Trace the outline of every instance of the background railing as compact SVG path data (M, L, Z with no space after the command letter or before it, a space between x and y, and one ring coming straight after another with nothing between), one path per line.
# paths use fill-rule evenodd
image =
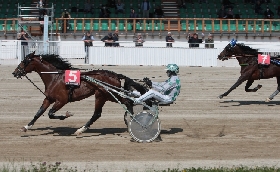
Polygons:
M60 18L56 18L53 23L49 28L50 30L52 26L52 28L55 33L76 33L88 31L96 31L100 32L109 31L113 31L117 29L121 31L134 33L139 32L159 32L159 33L168 31L187 32L200 32L223 33L260 33L262 34L267 33L274 34L280 33L280 19L227 19L205 18L133 18L135 19L129 18L74 18L68 19ZM18 18L10 18L6 19L0 19L0 32L9 33L15 33L19 30L18 23ZM23 26L27 30L29 29L27 25ZM67 19L69 24L67 28ZM64 28L62 25L63 22Z

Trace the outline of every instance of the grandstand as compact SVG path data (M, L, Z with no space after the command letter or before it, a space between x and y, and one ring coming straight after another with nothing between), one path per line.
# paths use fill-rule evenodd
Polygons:
M110 18L99 18L100 7L106 4L104 0L91 0L92 6L92 13L83 13L85 1L73 0L48 0L46 6L50 20L49 33L61 35L70 38L83 34L87 29L101 36L116 29L120 30L126 38L129 36L133 36L136 32L140 32L148 34L152 36L159 36L164 34L168 31L172 31L173 34L179 37L185 35L190 32L210 33L220 35L242 35L246 38L250 36L274 37L280 35L280 19L276 12L277 8L280 4L280 0L272 0L267 4L263 4L263 9L267 6L273 11L275 15L274 19L266 19L261 15L256 14L254 10L254 5L248 3L244 3L243 0L230 0L235 4L233 10L234 14L239 14L240 19L217 19L217 13L221 6L221 0L208 0L207 3L199 3L197 0L192 3L187 3L186 8L179 8L176 0L151 0L151 14L157 5L161 6L164 12L164 18L141 18L141 4L142 0L121 0L125 5L125 14L115 14L115 8L110 8L111 13ZM15 37L17 32L22 28L28 32L31 36L42 36L43 33L37 28L43 23L38 23L38 26L23 23L21 27L18 25L25 15L28 20L38 20L38 9L24 10L24 7L35 7L37 1L33 0L10 0L9 2L0 0L0 36L4 35L3 39L7 39L11 36ZM65 19L60 18L64 8L71 13L71 19L69 19L70 28L63 30L61 24ZM131 22L129 16L131 7L140 15L139 24L135 19Z

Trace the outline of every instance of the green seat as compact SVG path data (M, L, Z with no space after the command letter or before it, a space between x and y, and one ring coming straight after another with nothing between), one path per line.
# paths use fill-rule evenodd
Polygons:
M188 27L189 32L190 31L194 31L194 24L190 23Z
M165 29L164 23L161 23L161 27L160 25L162 31L163 30Z
M84 18L85 17L84 13L80 13L82 12L78 13L78 18Z
M101 23L101 30L106 31L108 30L108 23Z
M56 24L57 23L53 23L53 30L55 31L57 29ZM57 25L58 26L58 30L61 30L61 27L59 23Z
M222 31L228 31L228 25L226 24L222 24Z
M5 29L1 23L0 25L0 32L3 31L5 31Z
M245 31L245 28L243 24L238 24L238 31L240 32L241 31Z
M77 23L77 25L76 30L81 31L84 29L83 24L81 23Z
M194 18L194 14L192 13L187 13L186 16L188 18Z
M200 13L199 13L195 15L195 18L202 18L202 14Z
M69 30L74 30L74 23L69 23L69 28L70 26Z
M85 30L86 30L88 31L93 29L90 27L90 23L85 23Z
M131 23L127 23L127 30L130 31L132 30L132 24Z
M84 16L87 18L92 18L92 14L88 13Z
M181 24L181 30L184 30L185 32L186 28L186 23L182 23L184 24Z
M136 23L136 30L142 30L142 28L140 24L138 23Z
M269 25L264 25L264 31L270 31L270 29Z
M98 31L99 29L99 23L93 23L93 30Z
M237 29L236 30L236 25L235 24L231 24L230 27L230 31L236 31Z
M275 27L275 31L280 31L280 25L276 25Z
M248 25L247 29L249 32L253 31L253 29L252 25Z
M201 31L202 31L202 24L198 24L196 28L196 30Z
M255 31L261 31L262 29L261 25L256 25L255 27Z
M118 30L122 31L126 29L125 28L124 23L119 23L118 28Z
M214 24L214 31L220 31L220 24Z
M116 24L112 22L111 25L111 30L116 30Z
M205 30L208 31L212 31L212 24L206 24L205 26Z
M152 29L152 25L150 24L146 24L146 29L147 31L151 31Z

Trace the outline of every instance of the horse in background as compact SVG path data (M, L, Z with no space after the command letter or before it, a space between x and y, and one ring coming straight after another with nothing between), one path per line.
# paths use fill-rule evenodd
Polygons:
M74 133L78 135L81 134L89 128L97 119L101 117L102 109L106 101L117 102L111 94L107 92L105 88L97 84L90 82L85 79L81 77L81 84L78 86L72 87L67 86L64 81L65 75L65 70L78 70L71 66L71 64L66 61L62 59L57 55L35 55L35 51L25 57L22 61L17 67L12 74L17 78L20 78L33 71L38 73L42 80L45 86L45 92L42 91L37 87L46 97L44 99L42 105L32 120L25 126L20 129L25 132L33 126L37 120L46 110L51 104L53 104L52 108L49 110L48 115L50 119L58 119L63 120L71 116L71 114L67 112L65 116L57 116L54 114L66 104L70 102L79 101L84 99L90 96L95 95L95 110L90 120L83 126ZM121 79L126 79L128 83L130 79L124 75L115 73L111 71L105 70L93 70L91 71L81 72L81 76L88 76L108 84L116 88L121 88ZM133 102L127 99L121 97L116 93L112 93L121 103L126 105L128 110L132 112ZM45 72L57 72L50 74ZM125 85L128 86L132 84L126 83ZM34 83L30 80L34 85Z
M218 56L218 59L223 61L233 56L238 60L239 64L241 67L241 72L240 70L241 75L233 86L227 91L219 96L220 99L228 95L231 91L235 89L245 81L247 80L247 82L245 86L245 91L248 92L255 92L263 86L259 85L252 89L250 89L251 85L253 84L254 80L267 79L271 78L276 77L278 86L276 91L266 99L266 101L270 101L271 100L279 93L280 89L280 61L277 60L275 56L271 58L271 63L270 65L266 65L258 64L258 54L262 54L262 52L257 52L259 51L243 44L237 43L236 42L238 41L233 39L224 49Z

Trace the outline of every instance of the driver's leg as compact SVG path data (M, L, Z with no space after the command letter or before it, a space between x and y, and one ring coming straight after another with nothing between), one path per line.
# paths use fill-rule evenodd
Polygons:
M162 94L152 89L151 89L143 95L138 98L135 99L136 104L137 103L142 102L146 100L151 98L155 98L157 100L161 102L168 103L172 102L172 100L169 96L165 95Z

